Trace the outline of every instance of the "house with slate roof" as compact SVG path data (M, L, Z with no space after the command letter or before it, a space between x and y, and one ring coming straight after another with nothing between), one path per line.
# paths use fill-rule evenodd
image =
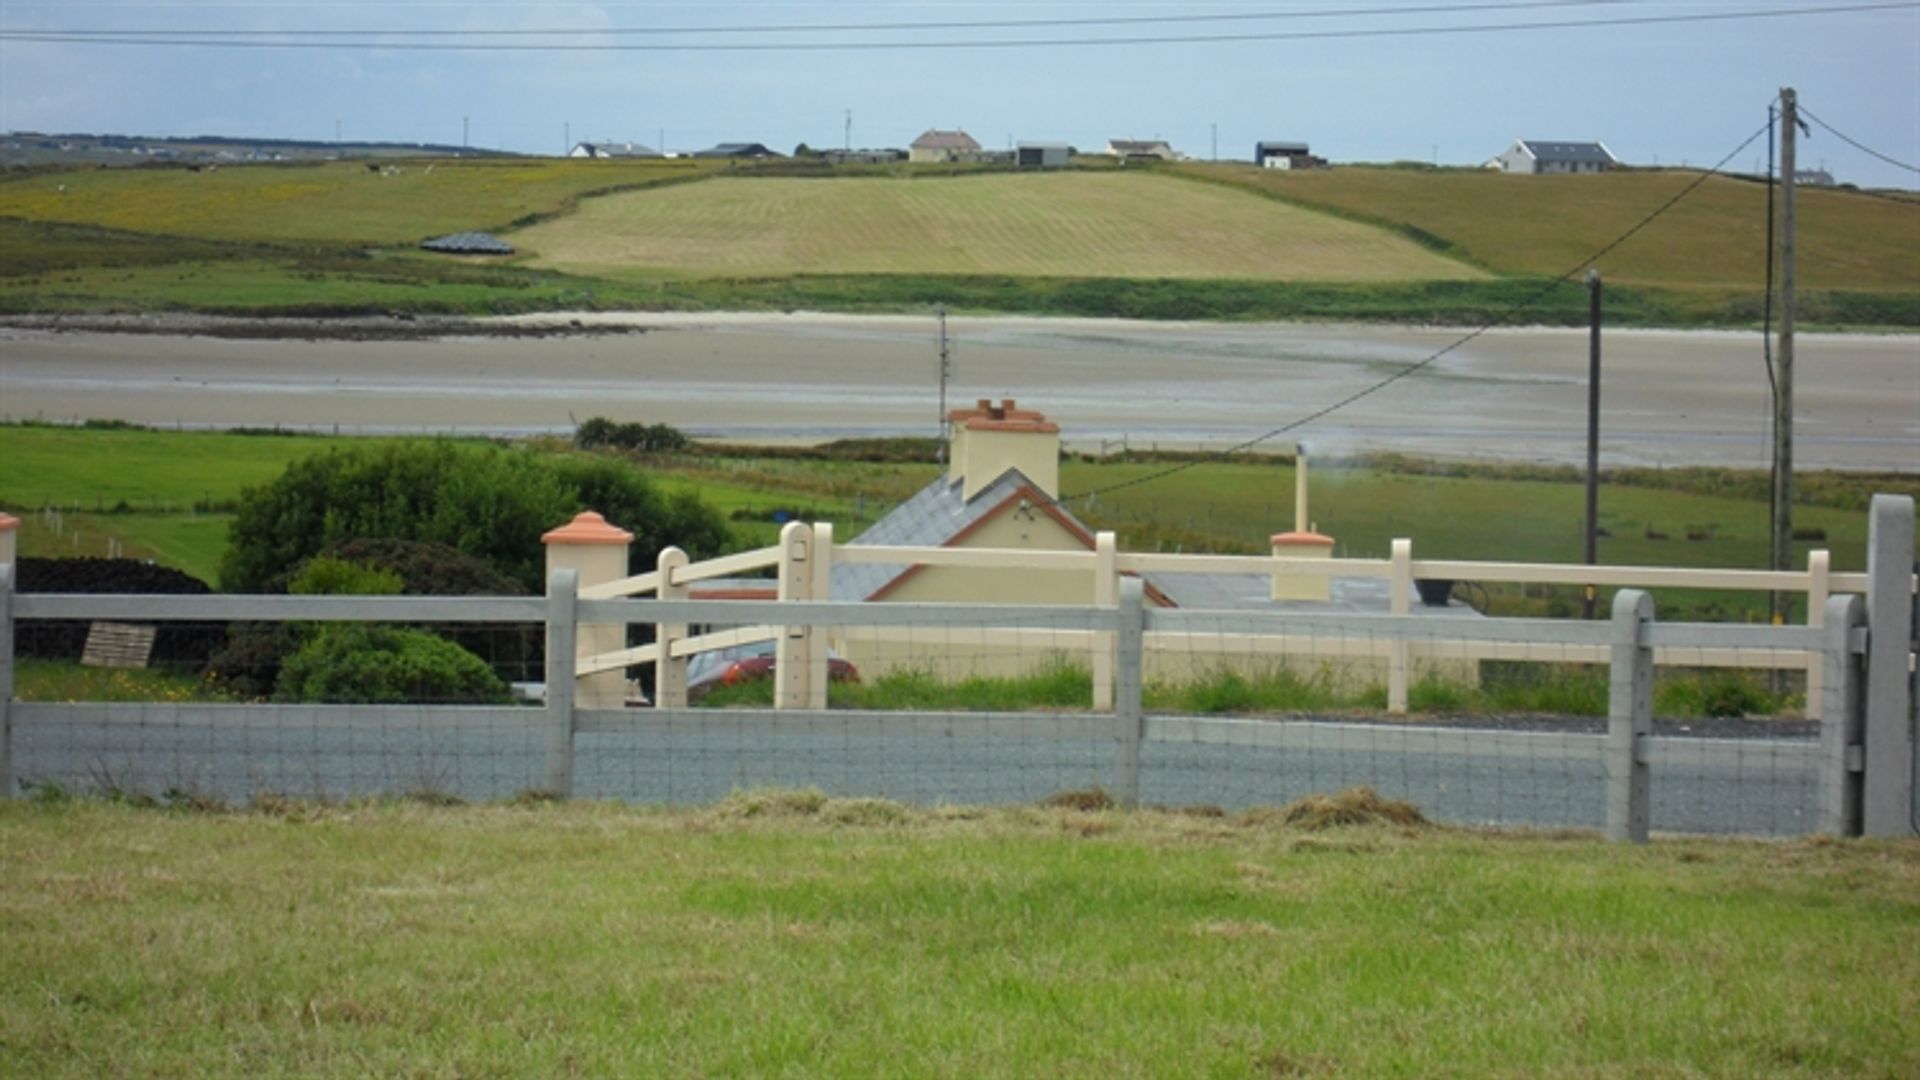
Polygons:
M983 153L981 145L971 136L963 130L958 129L950 131L930 129L914 140L909 149L909 160L914 163L970 162L979 160Z
M1177 161L1183 157L1164 140L1110 139L1107 144L1106 154L1124 160L1152 160Z
M1620 167L1620 162L1603 143L1529 140L1516 140L1510 148L1495 159L1503 171L1521 174L1564 174L1604 172Z

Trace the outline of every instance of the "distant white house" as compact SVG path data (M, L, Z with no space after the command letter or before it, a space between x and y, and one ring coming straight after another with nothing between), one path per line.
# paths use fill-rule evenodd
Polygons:
M962 129L950 130L930 129L914 140L909 149L909 161L916 163L968 162L981 160L983 152L980 144Z
M1604 172L1619 167L1621 163L1603 143L1531 140L1516 140L1510 148L1495 159L1503 171L1520 174L1563 174Z
M1163 140L1110 139L1107 144L1106 153L1111 156L1123 159L1136 159L1149 158L1170 161L1180 160L1182 156Z
M568 156L575 158L658 158L663 156L660 152L640 144L629 142L580 142L575 145Z

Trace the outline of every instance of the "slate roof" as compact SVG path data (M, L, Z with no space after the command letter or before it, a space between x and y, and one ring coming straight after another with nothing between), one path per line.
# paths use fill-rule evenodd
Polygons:
M1009 469L970 500L963 499L964 482L940 476L848 543L852 546L906 546L939 547L988 516L989 512L1024 487L1035 486L1019 469ZM837 564L832 567L831 599L864 601L908 569L909 565L881 564Z
M1302 142L1271 141L1261 141L1256 144L1257 153L1264 155L1304 155L1310 152L1308 143Z
M514 254L515 248L487 232L461 232L424 241L420 246L425 250L446 253L477 254Z
M1617 165L1617 159L1599 142L1580 142L1521 140L1522 145L1538 160L1584 164Z
M1140 155L1173 154L1170 144L1163 140L1146 140L1112 139L1108 144L1110 153L1121 155Z
M779 157L783 155L759 142L727 142L718 144L708 149L695 152L692 156L697 158Z
M653 158L662 157L661 153L645 145L629 142L618 143L608 142L583 142L578 145L586 149L590 157L616 157Z
M977 151L981 149L980 144L963 130L945 131L937 129L930 129L915 140L911 145L914 149L933 150L952 150Z

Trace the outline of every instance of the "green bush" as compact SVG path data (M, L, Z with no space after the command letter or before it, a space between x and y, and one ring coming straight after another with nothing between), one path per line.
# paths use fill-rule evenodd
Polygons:
M401 441L334 449L293 462L279 478L242 495L221 569L222 584L229 592L260 592L278 575L332 544L367 538L390 538L441 543L485 562L531 591L543 591L544 555L539 536L586 508L635 533L631 556L636 570L650 568L661 548L676 543L698 559L720 552L729 535L723 518L690 493L664 497L628 464L611 460L556 457L480 443L441 441Z
M324 595L372 596L401 595L404 585L400 576L393 571L364 565L323 554L307 561L289 582L287 592L293 595L313 596Z
M275 701L364 704L398 704L424 702L473 704L506 703L509 691L482 659L453 643L423 631L375 625L327 626L308 639L283 665L274 692Z
M578 425L575 438L576 445L583 449L606 447L636 451L644 453L684 451L691 445L691 440L677 428L664 423L649 425L636 422L621 423L602 417L594 417Z

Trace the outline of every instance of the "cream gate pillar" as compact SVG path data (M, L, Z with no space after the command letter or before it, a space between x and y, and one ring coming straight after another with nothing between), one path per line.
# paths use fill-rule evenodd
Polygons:
M0 511L0 564L17 564L17 533L22 520L10 514Z
M547 576L560 569L575 570L581 590L628 577L629 548L634 534L608 523L600 513L585 510L567 524L543 534L542 541L547 547ZM581 676L575 686L575 707L589 709L625 707L627 683L622 669ZM576 634L576 657L581 659L626 649L626 625L622 623L580 624Z

